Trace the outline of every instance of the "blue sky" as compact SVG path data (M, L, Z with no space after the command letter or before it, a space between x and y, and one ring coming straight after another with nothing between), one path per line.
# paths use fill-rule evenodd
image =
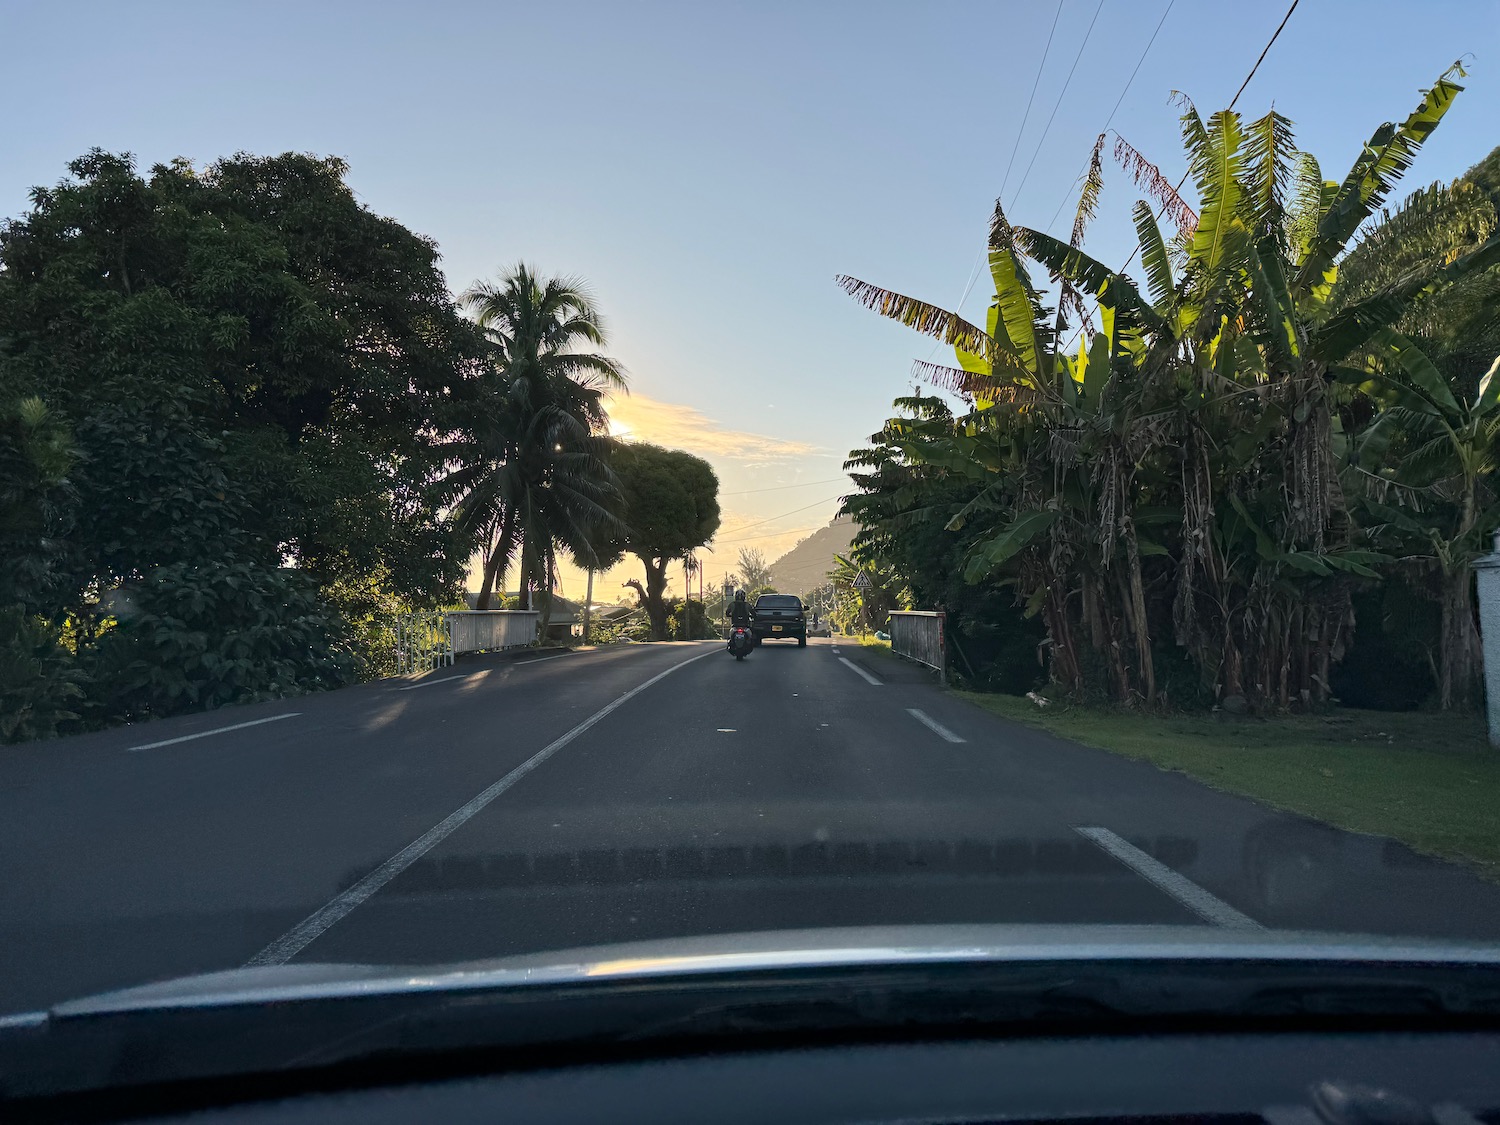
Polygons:
M1060 0L1026 2L574 3L96 3L0 0L8 52L0 83L0 216L22 212L30 186L59 179L66 161L93 146L135 152L143 165L183 154L201 163L238 150L335 153L350 161L350 182L368 206L436 239L455 290L518 259L590 280L637 392L620 416L635 432L710 454L723 479L726 524L710 575L743 543L776 554L832 515L842 455L878 427L931 343L854 305L832 282L845 272L950 306L962 292L1012 156L1005 206L1015 222L1036 226L1069 224L1075 179L1168 0ZM1447 64L1464 55L1469 87L1412 170L1409 187L1459 174L1500 141L1500 2L1303 0L1238 107L1256 116L1274 99L1329 176L1341 176L1374 125L1404 115ZM1184 90L1205 113L1227 104L1285 11L1287 3L1176 1L1111 125L1176 178L1182 171L1171 90ZM1088 249L1106 261L1126 258L1134 189L1112 165ZM1056 29L1023 136L1016 138L1055 15ZM964 307L977 318L989 293L981 280Z

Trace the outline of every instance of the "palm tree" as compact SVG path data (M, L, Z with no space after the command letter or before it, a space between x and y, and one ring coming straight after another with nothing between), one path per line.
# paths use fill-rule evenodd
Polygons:
M769 584L770 567L763 552L757 548L742 548L738 551L738 574L745 590L749 593Z
M622 366L602 352L607 337L594 300L580 281L543 277L523 262L492 283L477 283L459 299L485 333L493 350L462 433L445 447L446 460L452 467L444 482L461 532L484 541L486 563L477 607L488 608L497 583L502 588L512 557L519 556L521 607L530 609L533 589L544 590L548 609L560 547L588 567L599 564L592 545L599 529L612 526L618 493L608 465L609 443L603 395L627 387Z

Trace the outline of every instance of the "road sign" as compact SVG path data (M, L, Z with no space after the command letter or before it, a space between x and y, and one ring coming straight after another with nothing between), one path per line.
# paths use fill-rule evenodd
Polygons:
M868 591L874 586L867 572L861 571L854 581L853 586L856 589L862 591Z

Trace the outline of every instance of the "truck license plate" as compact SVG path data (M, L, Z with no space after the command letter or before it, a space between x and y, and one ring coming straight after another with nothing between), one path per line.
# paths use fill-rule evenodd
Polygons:
M772 625L772 632L780 632L783 630L783 626L779 625Z

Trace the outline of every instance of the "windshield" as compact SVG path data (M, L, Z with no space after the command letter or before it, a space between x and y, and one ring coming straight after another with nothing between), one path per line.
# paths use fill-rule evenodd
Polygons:
M126 987L239 968L445 966L630 944L635 959L697 939L748 951L826 949L1006 948L999 929L1044 927L1052 944L1148 927L1192 948L1224 936L1500 943L1500 156L1494 132L1500 62L1466 54L1494 15L1441 4L1416 21L1386 3L1354 21L1342 5L995 4L682 6L650 1L557 13L545 5L277 7L231 2L196 8L22 5L9 14L0 217L0 1017Z

